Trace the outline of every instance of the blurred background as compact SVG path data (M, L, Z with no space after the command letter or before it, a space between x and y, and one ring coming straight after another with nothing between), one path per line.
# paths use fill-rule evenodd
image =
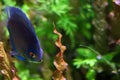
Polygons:
M6 23L7 19L6 12L3 10L8 6L12 6L21 8L26 14L28 16L34 27L44 52L43 62L41 64L27 63L23 61L20 61L15 59L15 66L17 69L18 76L23 80L52 80L52 76L55 69L53 62L55 56L59 51L59 49L55 46L55 42L58 36L57 35L53 33L53 22L54 22L58 31L63 35L62 42L67 48L67 49L64 54L64 58L65 60L68 64L68 68L65 73L65 76L67 80L119 80L120 78L120 44L119 46L120 40L119 41L120 35L120 1L118 0L113 0L115 1L109 0L0 0L0 41L4 42L5 46L5 50L9 53L10 49L9 36L8 32L6 28ZM2 80L2 76L1 74L1 78L0 80Z

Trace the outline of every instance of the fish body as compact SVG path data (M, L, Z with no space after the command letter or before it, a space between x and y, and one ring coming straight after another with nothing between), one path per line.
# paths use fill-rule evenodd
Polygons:
M7 26L10 36L10 41L12 49L11 55L12 55L16 57L21 60L27 60L36 61L40 61L42 60L42 56L43 52L41 46L40 48L40 44L37 36L36 35L34 28L31 23L30 21L22 10L18 8L13 7L9 7L7 8L6 8L8 16L8 19Z

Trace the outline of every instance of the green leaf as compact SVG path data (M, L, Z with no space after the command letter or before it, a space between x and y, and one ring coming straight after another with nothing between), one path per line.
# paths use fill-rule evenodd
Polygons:
M116 53L109 53L105 55L102 57L109 61L111 61L115 54Z
M89 49L87 48L78 48L76 51L79 55L80 56L84 58L96 58L97 54Z
M15 6L16 2L12 0L3 0L5 4L5 5L10 6Z
M84 65L89 65L91 67L95 66L95 65L97 61L96 59L83 59L85 60L81 59L74 59L73 65L77 67L75 68L79 68Z
M29 74L29 70L25 70L21 72L20 72L19 76L21 79L22 80L28 80Z
M94 69L89 69L89 70L86 75L87 79L88 80L95 80L95 77L96 73Z

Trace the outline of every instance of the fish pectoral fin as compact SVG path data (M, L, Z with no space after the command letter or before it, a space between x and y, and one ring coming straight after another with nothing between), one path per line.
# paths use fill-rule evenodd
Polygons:
M18 55L20 54L14 51L11 51L10 54L20 60L26 61L26 57L25 59L22 55Z
M10 54L13 56L18 55L18 53L14 51L10 51Z
M15 55L16 58L20 60L26 61L27 60L23 57L19 55Z

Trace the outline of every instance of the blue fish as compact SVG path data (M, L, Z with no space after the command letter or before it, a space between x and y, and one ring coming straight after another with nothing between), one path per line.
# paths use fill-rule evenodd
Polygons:
M10 52L11 54L12 55L16 57L21 60L32 61L41 61L42 59L43 51L41 47L40 48L40 44L37 36L36 35L34 28L31 23L30 21L22 10L18 8L12 7L8 7L6 8L8 17L7 25L7 28L9 32L10 36L10 44L11 42L12 51Z

